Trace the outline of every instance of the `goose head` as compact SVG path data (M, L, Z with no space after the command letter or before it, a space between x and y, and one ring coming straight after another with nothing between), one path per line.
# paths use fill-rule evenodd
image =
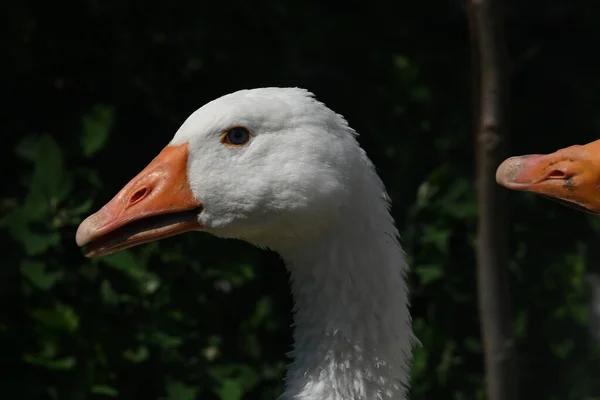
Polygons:
M539 194L576 209L600 216L600 140L588 144L571 146L546 155L537 154L512 157L504 161L497 169L496 179L499 184L509 189Z
M152 162L135 177L106 205L83 221L77 230L76 239L79 246L86 246L85 254L90 257L101 256L133 246L190 231L201 230L221 237L242 239L263 247L277 247L280 242L298 236L307 237L326 230L336 220L351 214L357 189L353 187L370 164L355 140L355 133L342 117L314 99L311 93L298 88L265 88L235 92L208 103L189 116L169 143Z
M356 141L356 135L343 118L315 100L309 92L301 89L265 88L235 92L208 103L196 111L184 122L171 141L150 164L128 183L105 206L82 222L75 238L88 257L95 257L188 231L204 231L220 237L241 239L261 247L268 247L282 255L291 274L290 285L294 300L294 361L287 370L285 399L362 399L367 398L404 399L409 380L408 371L413 340L404 275L408 267L398 241L385 190L370 161Z

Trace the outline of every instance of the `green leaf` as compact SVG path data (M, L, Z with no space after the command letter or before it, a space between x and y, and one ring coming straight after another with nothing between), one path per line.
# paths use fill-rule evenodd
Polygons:
M525 337L527 332L528 326L528 316L526 312L524 311L519 311L514 321L514 330L516 337Z
M226 379L221 383L221 387L216 390L217 394L218 394L220 399L225 400L238 400L242 399L243 394L243 389L241 384L237 380L233 379Z
M120 301L120 297L118 293L112 288L111 284L107 281L103 281L100 287L100 292L104 303L111 305L117 305Z
M230 364L217 366L210 369L209 373L220 383L220 387L217 391L220 395L220 399L229 399L233 400L241 398L242 394L246 391L254 387L259 381L259 376L255 369L251 368L246 365L240 364Z
M134 363L139 363L144 361L149 358L149 354L150 354L147 346L141 345L135 350L133 350L127 349L124 353L124 358Z
M116 269L127 273L135 277L142 275L145 272L139 268L133 253L128 250L118 252L114 253L101 258L101 262Z
M28 234L23 242L27 255L32 256L41 254L47 251L49 248L57 246L60 242L60 234L57 232L53 232L45 235L28 232Z
M113 126L115 112L114 107L101 104L97 104L82 117L82 134L80 140L83 149L84 155L88 157L91 156L101 149L105 144L108 137L109 133Z
M32 312L31 315L35 320L46 328L59 331L74 332L79 326L79 318L72 308L59 302L54 309L37 309Z
M568 338L561 341L557 342L551 344L551 349L554 354L559 358L564 359L573 351L575 347L575 343L572 339Z
M464 344L467 349L471 352L474 353L479 354L482 352L481 341L475 338L469 337L464 340Z
M167 396L166 400L194 400L196 395L197 389L189 386L181 382L173 380L168 380L166 388Z
M446 212L451 216L457 219L463 220L466 219L474 219L477 215L477 206L475 202L470 202L464 201L463 203L459 202L447 204L444 206Z
M181 345L183 342L182 338L175 336L169 335L163 332L157 331L151 332L151 342L159 346L164 349L175 348Z
M51 370L65 370L72 369L76 364L76 359L71 356L59 358L55 358L59 350L57 346L57 343L45 337L40 343L41 349L38 354L34 354L28 353L24 354L23 358L26 363L39 366Z
M49 272L45 271L45 264L38 261L24 260L21 262L20 269L21 273L26 277L37 287L46 291L50 289L63 277L64 273L63 271Z
M79 216L83 214L88 212L93 204L93 200L90 198L91 199L87 199L79 205L69 210L72 215Z
M104 385L96 385L92 387L91 392L94 394L102 395L112 397L116 397L119 395L119 391L116 389L110 386Z
M447 252L450 235L450 230L444 229L440 229L434 226L425 226L423 230L423 235L422 239L424 243L428 243L433 245L439 250L443 252Z
M53 212L57 204L65 199L69 193L72 185L71 180L65 173L62 152L54 139L49 135L45 134L38 137L36 145L33 145L32 139L25 140L26 145L22 144L17 147L17 151L34 161L35 163L32 175L28 181L28 192L21 210L30 222L44 219L48 219L48 215ZM25 147L28 151L21 149Z
M160 287L161 282L158 276L142 267L137 261L132 252L128 251L121 251L102 258L100 261L126 274L134 280L140 290L145 294L152 294Z
M42 192L49 197L55 195L59 190L64 171L62 153L61 149L53 138L49 135L44 135L40 137L39 148L36 157L36 161L32 185L34 194L36 193L35 186L39 186Z
M24 359L28 364L36 365L52 370L68 370L73 368L76 364L76 359L73 357L67 357L58 359L54 359L50 360L45 358L34 355L29 354L25 354Z
M52 232L44 234L33 233L29 228L27 218L22 209L18 209L7 218L2 221L4 225L7 225L11 237L22 245L25 249L26 254L30 256L41 254L45 252L52 247L58 246L61 238L59 232Z
M420 347L413 350L413 357L411 367L411 376L413 377L424 376L426 372L427 364L427 354L424 348Z
M443 275L443 271L441 267L436 265L425 265L421 266L417 266L416 271L422 283L426 285L442 277Z

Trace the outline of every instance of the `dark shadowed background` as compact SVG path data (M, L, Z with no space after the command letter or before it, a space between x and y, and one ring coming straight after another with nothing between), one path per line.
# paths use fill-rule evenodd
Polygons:
M223 399L272 399L283 390L282 379L291 343L291 304L286 273L278 256L236 241L219 240L203 234L187 234L92 261L83 257L73 238L80 220L108 200L164 147L187 115L209 100L238 89L266 86L302 86L349 120L385 182L393 200L393 210L412 269L410 277L415 332L424 346L415 351L412 400L483 399L483 367L475 288L474 237L476 223L469 35L465 5L462 1L222 1L58 1L24 0L0 5L2 68L1 94L0 201L0 399ZM600 270L600 220L523 193L510 193L511 259L510 272L513 315L519 355L520 394L522 399L600 400L600 344L590 333L587 274ZM510 154L542 153L600 138L600 5L592 1L511 0L506 9L506 41L512 59Z

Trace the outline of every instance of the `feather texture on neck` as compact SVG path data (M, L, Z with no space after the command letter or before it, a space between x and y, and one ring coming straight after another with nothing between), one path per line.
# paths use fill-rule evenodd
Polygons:
M408 267L397 237L397 231L388 210L388 201L380 181L371 167L368 175L354 182L368 186L352 192L357 194L352 202L340 214L344 216L327 229L319 227L320 234L305 241L295 238L294 247L284 246L281 252L291 275L291 286L295 304L293 361L287 375L286 391L281 399L310 400L406 399L413 339L405 278ZM364 161L370 164L365 155Z

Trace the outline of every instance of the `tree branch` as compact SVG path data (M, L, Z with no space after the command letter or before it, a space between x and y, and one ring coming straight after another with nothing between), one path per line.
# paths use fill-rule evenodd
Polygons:
M477 258L479 305L482 335L485 354L487 400L517 400L517 371L510 305L507 272L508 259L507 224L507 206L504 193L495 181L495 169L504 158L507 142L508 131L507 114L509 73L503 35L501 0L469 0L469 21L471 38L473 73L476 165L478 205L478 229L476 250Z

